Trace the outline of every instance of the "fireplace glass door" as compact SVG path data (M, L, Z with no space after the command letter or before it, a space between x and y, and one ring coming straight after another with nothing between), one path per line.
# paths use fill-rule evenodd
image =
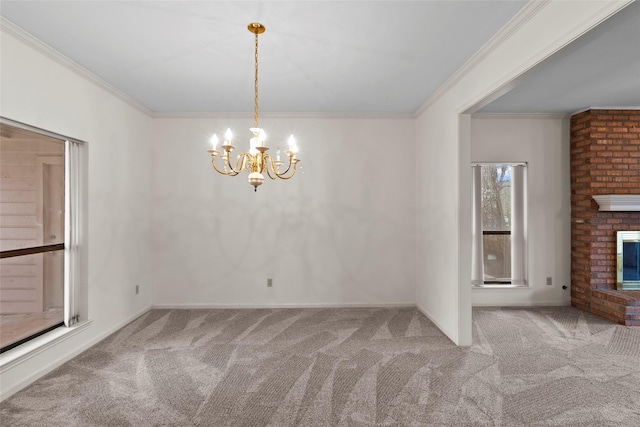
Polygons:
M635 290L640 289L640 231L619 231L617 234L617 289L622 290Z

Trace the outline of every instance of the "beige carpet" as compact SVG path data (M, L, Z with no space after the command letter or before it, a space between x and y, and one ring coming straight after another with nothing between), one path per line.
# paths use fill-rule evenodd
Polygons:
M537 309L474 309L474 345L469 348L456 347L416 309L262 309L240 310L153 310L47 376L0 404L0 421L3 426L446 426L640 426L640 328L618 326L568 307Z

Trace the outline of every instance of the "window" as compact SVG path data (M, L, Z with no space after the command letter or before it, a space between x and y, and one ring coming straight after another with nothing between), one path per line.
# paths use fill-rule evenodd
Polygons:
M77 300L78 242L78 194L79 142L2 118L0 125L0 249L0 353L11 349L29 340L61 326L70 326L78 320Z
M486 163L473 165L473 223L472 282L474 286L496 285L526 286L526 211L525 207L526 165L521 163L499 164Z

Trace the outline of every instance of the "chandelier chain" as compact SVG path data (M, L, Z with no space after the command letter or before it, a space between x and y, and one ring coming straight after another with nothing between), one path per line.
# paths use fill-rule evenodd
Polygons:
M258 103L259 99L258 94L258 32L256 29L255 34L255 79L254 83L255 85L254 108L254 127L258 129Z

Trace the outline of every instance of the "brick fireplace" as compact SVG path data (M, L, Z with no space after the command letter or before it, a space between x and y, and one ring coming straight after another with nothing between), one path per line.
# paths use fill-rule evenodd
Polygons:
M640 194L640 110L587 110L571 117L571 296L572 306L621 324L640 326L640 291L616 291L616 232L625 230L632 231L640 230L640 211L600 211L592 195L619 195Z

